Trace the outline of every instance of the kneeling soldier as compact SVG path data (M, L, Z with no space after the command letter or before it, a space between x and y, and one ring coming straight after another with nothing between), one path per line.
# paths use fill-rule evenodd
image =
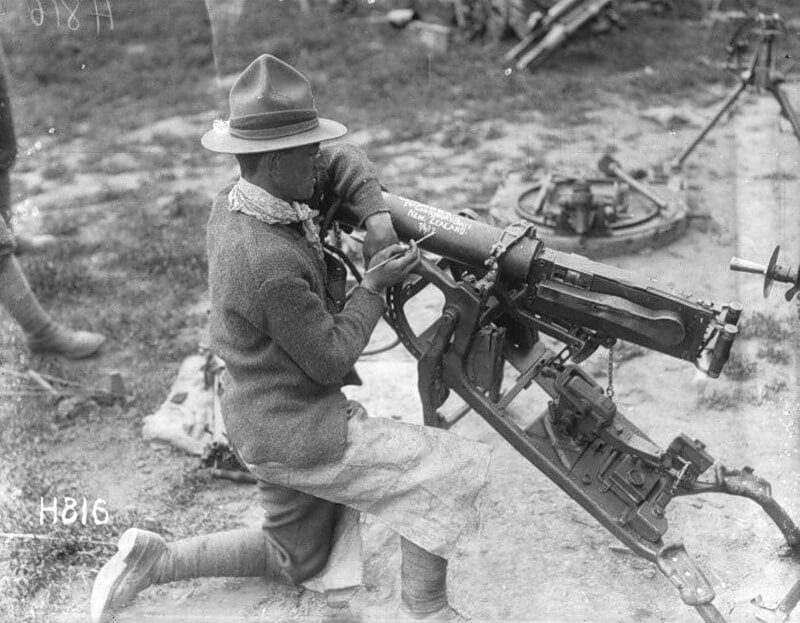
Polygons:
M240 75L230 93L231 121L203 136L203 145L214 152L236 154L242 174L236 183L218 194L208 225L208 244L212 347L226 364L222 410L228 434L242 461L258 479L265 516L262 530L243 529L194 537L170 543L153 533L132 528L121 537L117 554L99 572L91 598L92 620L102 621L149 585L202 576L266 576L296 584L317 574L327 563L341 504L373 515L401 535L401 603L397 610L408 618L450 619L459 617L448 605L446 589L447 560L461 537L477 529L476 497L485 482L490 453L485 445L441 430L368 416L360 404L347 400L341 388L356 379L353 368L384 310L382 289L403 280L418 260L418 249L398 243L374 168L359 149L345 144L321 147L319 143L342 136L347 128L336 122L318 117L308 81L297 70L274 57L263 54ZM331 211L343 203L360 218L367 231L364 252L373 267L345 304L342 282L335 279L342 266L321 245L319 222L330 222Z

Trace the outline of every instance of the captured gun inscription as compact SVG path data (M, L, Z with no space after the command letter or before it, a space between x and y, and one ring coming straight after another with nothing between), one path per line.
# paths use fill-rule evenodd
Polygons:
M525 457L635 553L655 563L678 590L683 601L708 622L726 621L713 603L714 589L680 541L664 542L668 529L665 509L673 498L715 492L745 497L757 502L774 522L791 548L800 545L800 529L772 496L770 484L748 468L730 469L714 459L702 442L681 433L663 450L616 408L612 391L605 391L578 365L602 346L611 349L619 338L691 363L709 377L718 378L728 358L742 310L737 304L718 305L661 291L628 272L582 257L545 248L532 223L517 223L502 229L386 193L395 229L403 241L435 231L420 247L441 257L435 262L424 259L410 280L387 291L387 318L406 348L418 359L418 385L425 425L449 428L465 413L446 420L438 411L452 390ZM424 330L415 332L406 313L406 305L430 285L445 297L440 317ZM535 419L514 404L515 399L535 382L550 398L546 411ZM519 373L514 383L502 383L506 361Z

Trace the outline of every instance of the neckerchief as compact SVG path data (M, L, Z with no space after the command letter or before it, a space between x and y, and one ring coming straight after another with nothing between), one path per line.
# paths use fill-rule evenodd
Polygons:
M324 253L320 238L320 229L313 219L319 215L319 211L311 209L308 205L298 202L288 202L272 195L264 189L240 177L229 193L229 209L234 212L239 212L253 217L268 224L284 224L301 223L307 241L318 260L324 262Z

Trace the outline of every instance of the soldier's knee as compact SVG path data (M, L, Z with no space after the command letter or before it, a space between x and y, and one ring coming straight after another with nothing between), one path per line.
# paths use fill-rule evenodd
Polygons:
M315 548L306 550L291 555L291 562L288 570L292 580L296 583L300 583L318 574L325 566L329 558L332 547L332 539L328 539L319 542Z

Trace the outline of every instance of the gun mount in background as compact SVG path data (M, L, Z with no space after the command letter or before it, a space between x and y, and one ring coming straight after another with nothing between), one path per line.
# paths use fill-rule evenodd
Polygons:
M765 91L771 94L778 104L781 117L789 123L796 137L800 142L800 118L794 108L784 86L787 77L779 70L778 63L781 58L792 59L789 53L779 54L776 48L777 41L786 36L787 30L783 17L776 13L769 14L756 12L745 20L735 31L726 49L728 56L728 68L738 74L739 85L733 89L714 115L685 149L671 161L670 166L673 171L679 171L693 152L738 100L741 95L751 86L759 94ZM749 53L750 57L745 61L744 56Z
M775 523L791 548L800 545L800 530L771 494L770 484L747 468L730 470L711 456L702 442L680 434L663 450L616 408L611 383L606 391L578 365L601 346L611 350L619 338L691 363L711 377L720 375L737 334L741 307L691 299L654 288L631 273L575 255L547 249L530 223L516 223L503 229L391 194L384 194L397 233L404 241L435 233L419 245L439 259L423 259L410 280L387 290L387 319L407 349L418 359L418 385L425 425L448 428L473 409L509 443L635 553L653 562L680 592L681 599L709 623L726 621L712 602L715 595L710 583L680 542L666 542L666 507L674 497L719 492L748 498L758 503ZM410 319L411 302L430 286L439 290L444 300L435 320L420 331ZM519 407L517 398L535 383L550 397L545 411L537 416ZM468 407L447 420L439 410L454 391ZM505 380L507 363L518 373L514 380Z
M620 28L624 27L624 22L614 9L612 0L560 0L545 12L533 11L527 21L527 30L519 43L512 47L504 56L505 62L515 62L516 70L522 70L528 68L532 70L540 66L580 31L602 16L611 24Z
M691 216L682 175L665 172L659 168L649 172L641 170L629 174L615 158L607 154L597 163L598 173L587 172L567 173L550 172L530 181L526 171L511 172L498 189L490 202L489 213L495 224L502 226L524 219L536 225L537 235L550 248L600 258L639 251L645 248L656 248L673 242L687 231Z

